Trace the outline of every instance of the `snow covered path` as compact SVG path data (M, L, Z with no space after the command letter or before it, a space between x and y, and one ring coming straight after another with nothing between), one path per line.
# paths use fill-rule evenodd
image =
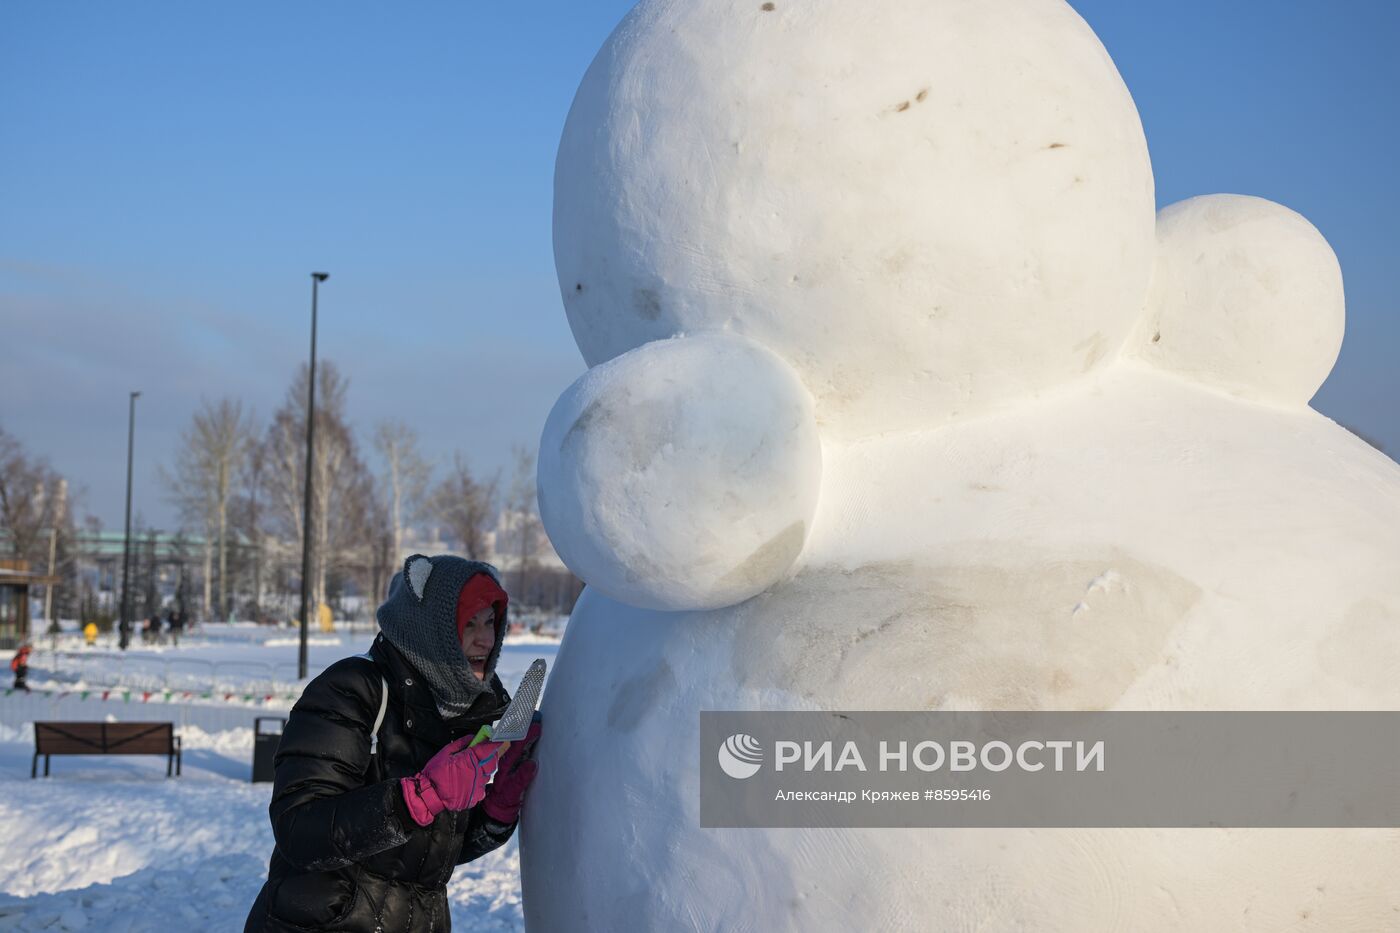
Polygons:
M266 810L271 784L249 784L253 715L279 711L240 707L247 724L206 730L192 721L181 729L184 752L184 776L167 780L162 757L57 757L52 760L52 777L30 780L33 727L19 720L35 715L20 694L0 700L13 715L0 716L0 893L0 931L64 930L137 931L239 931L264 877L273 842ZM523 931L517 846L514 839L504 848L457 870L448 890L455 928L482 931ZM89 718L158 719L171 714L164 704L85 702L77 706L70 696L59 711L64 718ZM506 644L500 671L511 689L531 658L542 655L552 662L557 644ZM348 644L341 655L361 650ZM37 707L47 717L48 701Z
M266 812L269 784L249 784L244 777L252 747L249 732L236 759L207 747L188 751L184 777L167 780L159 758L58 758L49 779L28 779L32 740L0 742L0 825L6 827L0 857L0 930L168 931L172 929L238 932L262 881L273 842ZM458 869L449 890L455 925L461 930L522 931L517 850L514 840L506 848ZM224 752L239 748L226 742Z

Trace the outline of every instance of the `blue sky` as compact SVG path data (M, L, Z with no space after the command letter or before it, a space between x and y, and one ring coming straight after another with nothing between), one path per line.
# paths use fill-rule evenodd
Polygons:
M365 443L376 420L408 416L435 458L460 450L482 471L504 466L512 443L534 444L553 399L583 370L557 296L550 244L552 164L560 130L578 79L631 0L553 0L528 4L432 3L89 3L13 0L0 6L0 329L0 423L87 491L84 506L111 528L122 523L127 391L139 388L136 510L158 525L174 522L156 475L201 397L239 396L263 418L276 407L307 348L310 270L332 273L321 294L320 357L334 359L351 378L350 407ZM1400 452L1397 279L1400 218L1400 67L1389 53L1400 38L1400 4L1387 0L1245 2L1081 0L1075 4L1112 54L1141 112L1154 162L1159 206L1196 194L1227 191L1276 199L1308 216L1338 251L1347 284L1348 330L1340 361L1313 405Z

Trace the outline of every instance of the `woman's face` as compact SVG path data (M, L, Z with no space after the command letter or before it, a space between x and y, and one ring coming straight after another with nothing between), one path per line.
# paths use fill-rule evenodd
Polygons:
M484 680L485 665L495 643L494 609L488 606L480 610L467 622L462 635L463 650L471 669L477 678Z

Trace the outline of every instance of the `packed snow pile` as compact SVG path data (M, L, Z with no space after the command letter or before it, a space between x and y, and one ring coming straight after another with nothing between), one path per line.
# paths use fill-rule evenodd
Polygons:
M33 728L0 727L0 824L6 828L0 848L0 931L82 930L112 933L182 930L237 933L265 878L273 842L267 811L270 785L247 782L253 741L250 728L208 733L196 726L185 726L184 777L165 779L164 761L156 758L54 758L52 777L29 780ZM517 845L514 839L502 849L457 869L447 891L456 927L490 932L523 930Z
M173 929L192 930L239 929L232 922L256 896L266 869L260 860L248 855L215 855L189 866L180 864L142 870L108 883L93 884L84 888L22 900L0 896L0 929L76 931L90 930L105 933L161 933Z
M543 704L549 731L522 841L526 916L539 929L1282 929L1305 920L1320 929L1384 929L1400 914L1400 830L727 831L698 829L697 712L706 709L1400 709L1400 467L1306 405L1336 360L1344 325L1341 271L1326 240L1298 214L1259 198L1212 194L1154 212L1152 169L1136 109L1112 62L1088 26L1060 0L872 0L869 4L642 0L608 40L584 78L563 132L555 178L555 255L565 312L590 371L561 397L540 441L541 509L556 550L589 585L572 618Z

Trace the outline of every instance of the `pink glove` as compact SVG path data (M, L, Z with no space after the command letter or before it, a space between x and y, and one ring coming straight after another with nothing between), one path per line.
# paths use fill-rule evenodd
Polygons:
M498 751L501 743L485 741L473 747L469 747L474 736L465 736L441 748L418 774L400 781L405 802L412 818L421 826L429 826L442 810L461 811L477 805L486 793L487 782L499 763Z
M525 792L538 771L538 763L532 759L534 747L541 734L541 724L535 721L530 727L525 738L510 745L500 758L500 766L494 781L488 786L482 806L488 817L500 823L511 824L518 819Z

